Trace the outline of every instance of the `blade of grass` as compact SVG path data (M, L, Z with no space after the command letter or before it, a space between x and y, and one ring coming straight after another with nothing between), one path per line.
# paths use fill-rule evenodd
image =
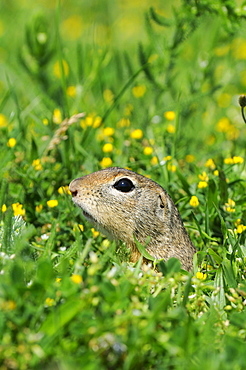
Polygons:
M61 88L62 86L64 104L63 108L65 117L70 117L68 100L66 91L67 89L66 77L65 74L64 67L63 63L64 59L62 48L62 43L59 30L60 18L60 0L57 1L56 16L55 20L56 32L57 53L61 74Z
M107 109L102 118L102 123L104 123L110 114L114 109L117 105L120 99L126 91L131 85L138 76L146 67L146 65L144 65L132 75L123 87L115 98L111 106Z

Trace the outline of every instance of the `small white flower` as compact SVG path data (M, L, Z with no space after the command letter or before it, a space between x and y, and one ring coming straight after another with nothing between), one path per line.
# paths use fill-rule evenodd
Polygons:
M42 234L41 237L42 240L48 240L49 239L49 235L45 234Z

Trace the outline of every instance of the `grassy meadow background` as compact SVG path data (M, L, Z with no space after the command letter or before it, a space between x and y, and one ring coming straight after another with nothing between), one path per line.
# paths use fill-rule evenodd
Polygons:
M242 1L182 1L140 0L47 1L13 0L0 3L0 267L0 369L161 369L245 369L246 313L246 289L245 276L246 254L246 172L245 168L246 128L238 101L239 95L246 93L246 3ZM177 205L197 251L192 274L185 273L176 259L157 264L160 272L129 263L129 252L125 246L108 240L83 219L80 210L73 205L67 186L72 179L109 166L127 167L160 183L169 193Z

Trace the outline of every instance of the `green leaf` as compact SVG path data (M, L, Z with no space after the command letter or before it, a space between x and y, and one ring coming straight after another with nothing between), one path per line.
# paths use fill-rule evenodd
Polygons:
M13 266L10 272L11 279L14 287L15 284L16 285L23 284L24 282L24 268L18 264L17 266L17 264Z
M210 210L213 206L213 204L218 205L218 193L216 183L213 179L210 179L208 183L208 187L207 202L209 208Z
M223 271L221 267L216 271L215 279L214 283L215 289L219 289L217 293L213 295L213 301L217 304L219 309L222 310L226 304L225 294L224 285Z
M153 7L150 7L150 11L149 9L151 19L158 24L158 25L167 27L171 26L171 21L166 18L163 16L157 13L156 12Z
M230 321L232 325L236 326L241 329L246 329L246 311L241 311L243 312L237 312L233 313L230 317Z
M180 271L181 269L181 262L176 258L172 257L166 261L160 261L158 264L159 267L162 273L166 276L172 273L176 273Z
M35 160L35 159L39 158L38 152L38 148L36 143L34 139L35 138L32 138L31 143L31 160Z
M218 255L213 249L209 248L208 249L208 254L214 259L216 263L220 265L222 263L223 259L223 258Z
M48 286L50 283L54 281L55 277L52 263L51 261L46 259L47 260L45 260L38 261L37 272L37 276L38 280L42 283L42 285Z
M222 216L220 211L218 207L214 204L214 206L216 210L220 220L221 224L221 230L223 235L224 241L225 241L228 234L228 230L223 217Z
M134 238L136 245L136 246L139 251L143 256L144 257L149 260L155 262L157 261L157 259L151 256L147 251L145 247L148 245L149 240L147 240L145 246L144 246Z
M201 228L200 223L197 218L195 214L194 213L193 211L192 214L192 215L194 219L199 232L204 244L206 245L206 240L203 236L203 232L204 233Z
M231 263L228 259L224 259L224 261L222 263L222 267L224 274L226 282L227 283L229 287L236 288L237 286L237 281L236 281L234 273L232 264Z
M54 308L53 312L50 313L40 328L39 332L44 333L50 336L52 336L55 334L70 321L71 321L78 312L80 312L83 306L83 302L80 298L71 297L70 299L61 305L55 308Z
M192 288L192 276L191 274L185 285L184 293L182 303L183 306L186 306L186 304L188 301L190 292Z
M219 172L219 189L220 193L221 203L226 203L228 199L228 185L226 180L226 176L224 172L221 169Z
M169 287L166 291L156 297L152 296L149 297L149 305L150 309L156 318L160 313L161 312L165 312L171 304L171 290Z

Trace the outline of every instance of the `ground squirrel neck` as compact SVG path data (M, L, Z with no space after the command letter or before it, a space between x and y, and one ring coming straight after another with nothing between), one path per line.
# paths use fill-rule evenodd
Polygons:
M166 260L172 257L180 259L183 268L187 270L192 270L193 253L195 253L195 249L184 227L178 211L171 198L165 190L155 182L147 178L132 171L117 167L113 167L98 171L74 180L70 183L69 188L72 194L74 203L82 209L84 215L96 228L107 236L117 240L121 240L127 244L131 249L131 261L135 262L139 259L140 255L135 245L134 237L144 246L149 239L146 249L153 258Z

